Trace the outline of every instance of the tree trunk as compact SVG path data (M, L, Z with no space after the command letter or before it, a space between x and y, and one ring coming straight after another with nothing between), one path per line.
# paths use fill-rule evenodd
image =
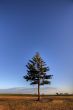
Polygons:
M38 101L40 101L40 80L38 80Z

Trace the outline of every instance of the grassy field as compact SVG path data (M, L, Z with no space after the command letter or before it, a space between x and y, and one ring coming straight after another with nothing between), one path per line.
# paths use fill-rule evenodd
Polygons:
M8 95L10 94L6 95L1 94L0 97L0 110L73 110L73 96L47 96L49 95L45 96L42 96L40 102L37 101L37 97L36 96L28 95Z

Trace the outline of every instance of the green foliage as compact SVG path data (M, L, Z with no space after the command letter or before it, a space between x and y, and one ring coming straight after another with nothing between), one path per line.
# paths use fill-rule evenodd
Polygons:
M40 81L40 85L49 84L50 84L50 81L47 81L52 78L52 75L47 75L47 71L51 70L49 69L50 68L46 66L46 64L40 56L39 53L35 53L37 54L30 60L29 61L26 66L27 68L27 75L24 76L24 79L26 79L26 81L30 81L31 83L30 82L31 86L33 84L38 84L38 81Z

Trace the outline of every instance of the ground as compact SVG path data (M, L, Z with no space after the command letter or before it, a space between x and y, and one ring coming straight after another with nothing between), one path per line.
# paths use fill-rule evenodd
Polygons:
M37 98L36 96L32 96L26 95L27 96L19 95L15 96L17 95L0 95L0 110L73 110L73 96L42 96L40 101L38 103Z

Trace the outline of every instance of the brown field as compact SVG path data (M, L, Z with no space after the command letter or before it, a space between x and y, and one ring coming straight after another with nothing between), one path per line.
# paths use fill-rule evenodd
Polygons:
M73 96L42 96L40 102L37 101L37 97L36 96L32 97L34 96L19 96L21 95L17 96L12 96L8 95L10 96L3 95L5 96L1 95L3 96L0 95L0 110L73 110Z

